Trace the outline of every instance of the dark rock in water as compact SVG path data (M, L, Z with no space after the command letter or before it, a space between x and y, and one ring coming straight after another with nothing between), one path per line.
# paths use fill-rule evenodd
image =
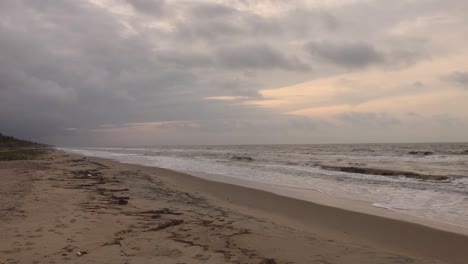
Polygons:
M468 154L468 150L464 150L466 151L462 151L461 154Z
M423 155L421 156L433 155L434 153L430 151L411 151L407 153L410 155Z
M252 161L255 160L251 157L245 156L233 156L232 155L231 160L246 161Z

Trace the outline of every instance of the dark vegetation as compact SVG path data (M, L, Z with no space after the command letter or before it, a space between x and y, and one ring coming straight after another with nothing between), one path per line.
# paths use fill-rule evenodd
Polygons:
M27 160L34 159L43 154L47 152L50 146L24 140L17 139L13 137L4 135L0 133L0 161L17 160Z
M46 145L28 141L14 138L14 137L4 135L0 133L0 149L7 149L28 148L42 148L49 147Z

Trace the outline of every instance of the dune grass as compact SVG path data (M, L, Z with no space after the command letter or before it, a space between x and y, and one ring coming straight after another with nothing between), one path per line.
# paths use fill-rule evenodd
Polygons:
M48 151L45 149L0 149L0 161L22 160L30 160L35 159L42 155L46 153Z

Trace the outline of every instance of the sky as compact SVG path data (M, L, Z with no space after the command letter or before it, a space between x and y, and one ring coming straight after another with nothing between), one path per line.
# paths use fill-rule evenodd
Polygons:
M0 132L7 134L60 146L139 146L193 144L274 144L468 141L468 0L308 0L40 0L0 0Z

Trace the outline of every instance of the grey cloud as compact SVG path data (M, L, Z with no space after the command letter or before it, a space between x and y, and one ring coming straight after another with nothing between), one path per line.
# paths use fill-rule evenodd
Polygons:
M363 42L338 43L320 42L310 42L305 46L311 55L342 67L351 68L362 68L385 61L385 56L371 45Z
M404 68L409 66L422 60L430 59L430 54L425 50L424 43L422 43L418 46L414 47L409 47L405 48L401 43L399 46L403 46L403 47L391 49L386 55L386 65L393 68Z
M411 40L407 39L403 40L396 38L388 39L377 45L361 41L314 41L308 42L305 46L305 50L311 55L312 59L324 62L347 69L362 69L373 66L378 66L382 68L386 68L395 69L408 67L413 64L421 60L431 58L426 50L427 42L422 40Z
M222 4L214 3L201 3L194 6L190 9L190 12L193 17L193 18L206 19L211 19L220 17L224 17L236 14L237 12L236 10L231 7Z
M458 126L463 125L463 121L458 118L452 116L447 114L439 114L435 115L432 115L430 118L435 122L445 127L454 127Z
M207 42L210 44L222 44L231 41L240 42L253 38L255 39L260 37L266 41L272 41L277 44L281 43L292 38L303 38L311 34L316 35L326 31L334 31L340 27L340 21L332 14L324 10L308 9L294 9L287 12L272 16L262 16L249 11L250 9L239 10L225 4L213 3L196 3L189 6L184 18L176 20L176 25L175 27L177 39L187 41Z
M244 35L245 36L249 34L246 33L246 29L236 22L232 22L228 20L222 20L215 22L208 20L202 19L195 22L191 20L177 22L176 27L176 39L183 42L189 41L206 42L210 43L211 42L224 41L227 39L235 39L240 36Z
M459 86L463 88L468 89L468 72L464 71L455 71L442 77L444 79Z
M342 91L337 91L334 96L336 102L353 105L358 105L370 101L381 98L387 98L398 97L404 95L414 95L423 94L434 88L430 87L426 87L423 83L418 81L399 86L396 86L391 89L382 89L378 86L373 87L364 93L358 93L359 89L363 88L358 81L349 80L345 79L338 84L343 87L352 88L350 89L345 89Z
M171 65L175 65L181 67L188 67L186 68L195 67L200 68L213 66L214 64L212 56L208 54L200 52L187 52L176 50L161 50L157 52L157 59L164 63Z
M220 80L213 80L203 85L216 88L219 87L224 87L221 91L220 89L218 94L213 94L213 96L239 96L251 99L253 98L260 99L261 97L257 90L254 88L259 86L259 84L250 82L248 80L240 78L227 78Z
M257 69L279 69L295 71L304 71L309 70L309 66L294 57L289 58L285 56L280 52L267 45L258 45L245 46L231 47L218 50L217 56L220 64L226 67L236 69L256 68Z
M368 126L386 127L396 125L400 123L398 119L392 116L391 114L383 112L346 112L339 114L335 117L338 119L351 124L354 126L361 126L370 127Z
M164 14L167 10L166 5L166 1L164 0L122 0L124 1L133 7L135 10L144 14L154 15L158 15L159 16Z

